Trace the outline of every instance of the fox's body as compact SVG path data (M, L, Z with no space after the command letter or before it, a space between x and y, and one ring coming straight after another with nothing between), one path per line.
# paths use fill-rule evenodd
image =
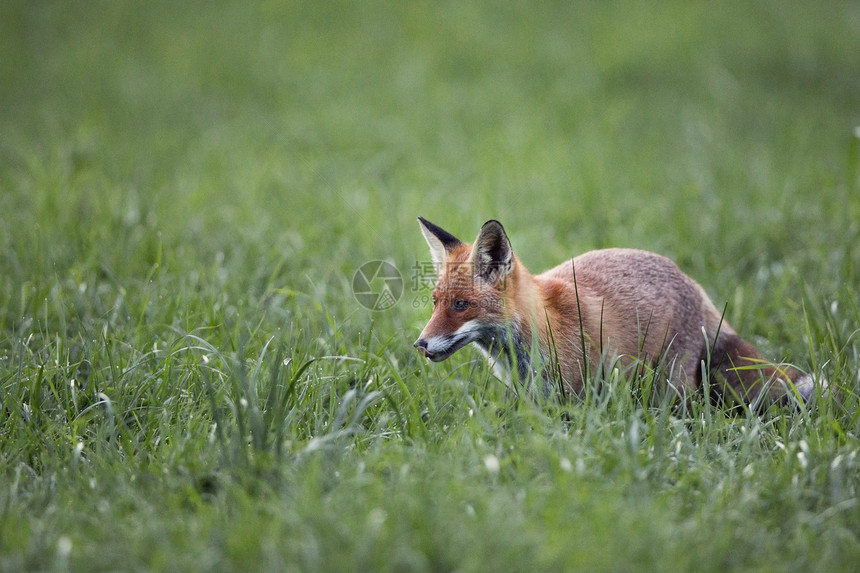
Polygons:
M753 346L741 339L725 321L701 287L664 256L634 249L610 249L588 252L543 273L532 276L513 253L503 227L496 221L486 222L473 246L462 242L435 225L419 218L438 271L433 315L415 344L433 362L443 360L468 343L475 342L495 363L506 379L511 372L525 385L535 381L547 392L560 383L567 393L581 393L588 366L616 357L621 365L662 365L669 381L685 397L702 385L703 364L707 366L716 390L729 400L734 396L751 403L765 397L777 401L792 393L806 400L814 389L811 377L792 370L765 364Z

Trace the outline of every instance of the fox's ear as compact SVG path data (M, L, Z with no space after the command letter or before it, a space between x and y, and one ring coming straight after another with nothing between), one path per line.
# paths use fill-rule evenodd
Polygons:
M512 247L501 223L495 220L490 220L484 224L472 248L471 261L476 275L493 285L498 283L512 270L514 261Z
M432 260L437 269L438 273L447 260L447 252L463 243L460 240L444 230L423 218L419 216L418 219L422 233L430 248Z

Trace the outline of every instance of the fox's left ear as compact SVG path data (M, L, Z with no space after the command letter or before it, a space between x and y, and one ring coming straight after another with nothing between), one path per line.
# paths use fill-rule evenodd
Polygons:
M448 251L462 244L460 240L438 226L419 216L418 220L420 224L421 230L430 248L431 253L431 257L438 273L443 268L447 258Z
M513 268L514 261L512 247L501 223L495 220L490 220L484 224L472 248L471 261L476 274L492 285L499 283Z

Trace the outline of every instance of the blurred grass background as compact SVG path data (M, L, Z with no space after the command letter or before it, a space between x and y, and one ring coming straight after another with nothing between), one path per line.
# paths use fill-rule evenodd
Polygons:
M357 563L387 569L637 569L803 569L814 563L847 570L857 552L857 373L860 81L860 6L855 2L596 2L8 2L0 6L0 369L0 568L230 568L245 566L318 570ZM487 218L503 221L524 264L536 272L593 247L626 246L661 251L704 285L734 326L773 358L820 370L847 391L848 405L820 418L718 421L711 433L691 434L667 418L651 419L636 402L566 413L580 433L565 434L554 416L528 410L501 420L492 415L503 396L474 351L465 350L444 365L425 366L409 346L430 313L410 284L415 262L428 259L415 216L421 215L469 241ZM391 310L371 314L354 301L349 283L360 264L380 258L396 263L406 279L405 297ZM653 447L663 438L685 454L668 461Z

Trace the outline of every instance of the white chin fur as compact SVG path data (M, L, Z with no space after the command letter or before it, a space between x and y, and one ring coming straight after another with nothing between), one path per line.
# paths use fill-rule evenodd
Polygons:
M460 344L464 339L469 338L478 330L480 326L474 319L465 323L450 335L443 335L435 336L427 340L427 351L432 354L449 355L450 349Z

